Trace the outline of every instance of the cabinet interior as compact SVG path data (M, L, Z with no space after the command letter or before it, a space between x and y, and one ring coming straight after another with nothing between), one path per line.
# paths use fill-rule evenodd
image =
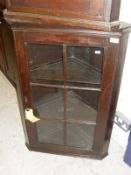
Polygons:
M93 145L93 141L96 124L98 110L99 100L101 88L102 70L103 64L103 56L104 52L103 48L92 47L82 46L66 45L34 44L27 44L27 51L29 59L30 75L30 84L31 88L33 105L34 113L40 120L36 125L38 137L38 142L43 143L62 145L66 146L83 148L91 150Z

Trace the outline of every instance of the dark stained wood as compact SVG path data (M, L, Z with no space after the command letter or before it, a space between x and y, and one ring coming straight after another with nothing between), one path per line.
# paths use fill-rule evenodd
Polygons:
M91 158L100 159L104 158L106 155L106 153L103 157L103 155L98 157L97 155L96 157L95 153L94 155L92 151L83 150L71 148L69 150L68 146L66 150L64 147L60 146L59 147L55 145L43 144L38 144L35 146L30 145L26 144L29 149L30 150L43 152L43 151L44 148L45 151L44 152L49 153L55 154L66 155L74 156L85 157Z
M76 19L72 19L64 17L63 18L59 17L44 15L38 15L34 14L17 12L18 13L14 12L6 11L5 9L4 13L5 18L11 25L16 26L18 27L16 28L20 28L24 25L21 25L21 22L27 27L29 28L34 27L37 25L37 28L41 28L43 25L44 29L46 27L50 27L55 29L56 27L56 26L60 28L65 28L65 29L69 27L72 28L76 28L91 29L95 30L112 31L110 30L118 31L120 26L120 24L118 21L114 23L115 22L106 22L100 21L98 22L90 20L82 20L75 18ZM14 19L16 20L13 20Z
M1 16L0 21L1 22L0 25L0 67L2 71L13 85L15 86L16 80L16 69L17 69L16 67L15 54L13 40L13 35L11 30L9 26L3 18L3 14L4 13L0 12Z
M15 84L16 80L16 66L15 55L13 41L13 35L11 30L7 24L8 23L4 23L3 21L1 31L3 43L4 48L5 52L5 56L6 68L6 72L7 78L8 76L10 80Z
M47 0L43 1L39 0L35 1L35 0L26 1L28 0L18 0L20 1L12 0L8 0L7 3L7 7L9 11L22 12L28 12L38 14L44 14L52 16L58 16L72 18L86 19L90 20L103 21L107 21L118 20L120 4L120 0L73 0L68 2L67 0L62 0L64 1L58 0L57 1L51 0Z
M6 66L7 64L6 63L5 52L3 43L2 32L2 22L1 20L0 29L0 68L2 71L2 72L6 73L7 67Z
M108 154L108 150L117 101L126 50L126 45L131 26L123 23L117 22L119 16L120 0L74 0L70 2L57 0L58 1L48 0L49 1L33 0L6 0L7 10L4 11L4 18L9 24L8 29L13 33L14 47L16 57L17 69L15 73L16 79L18 100L25 137L27 147L32 150L68 155L86 156L101 159ZM38 124L42 123L46 128L47 122L57 123L65 129L61 130L63 143L50 143L48 140L49 135L46 135L46 142L39 140L39 131L42 138L45 138L45 133L40 128L38 131ZM73 77L69 75L69 68L68 64L72 64L68 59L75 59L87 69L87 64L92 68L82 74L83 67L78 68L76 63L72 69ZM37 123L32 123L26 119L25 112L27 108L33 109L34 115L41 120ZM85 139L92 147L83 147L76 144L81 141L79 135L82 129L83 142ZM3 70L12 70L7 66L12 67L15 63L7 59L7 63ZM75 142L73 147L69 142L69 135L71 132L74 134ZM77 108L81 107L81 110L71 111L70 104ZM0 54L3 53L3 43L0 47ZM0 62L3 66L3 55L1 54ZM11 32L4 30L2 36ZM94 82L91 81L95 74L97 77ZM76 124L78 129L71 131ZM96 72L89 76L92 69ZM55 93L55 100L50 101ZM69 125L72 126L69 134ZM46 104L48 110L45 114ZM85 108L90 108L84 113ZM49 134L53 132L47 129ZM54 70L53 64L57 65ZM5 44L7 45L6 41L2 38ZM42 77L46 71L45 78ZM85 50L81 47L89 48ZM9 50L5 55L9 55ZM86 117L81 116L86 113ZM87 137L85 130L89 134ZM41 108L42 112L37 111ZM58 106L58 109L52 110ZM77 79L81 76L81 80ZM75 97L71 94L75 93ZM76 76L73 75L75 71ZM57 117L55 113L59 114ZM54 135L56 139L58 137ZM41 74L40 69L43 74ZM87 76L88 78L83 78ZM63 95L61 99L61 94ZM71 116L73 112L73 117ZM62 114L60 119L60 114ZM52 135L52 140L54 139ZM69 46L70 50L68 51Z
M55 87L53 88L57 87L62 88L66 87L67 89L71 89L69 88L74 89L79 89L86 90L97 91L101 91L100 88L87 87L79 86L71 86L71 87L67 85L66 86L62 85L53 85L49 84L37 83L31 83L30 82L31 86L35 86L36 88L36 86L41 87Z
M51 31L46 31L42 30L42 31L35 29L35 32L21 31L22 32L17 31L15 32L16 44L17 61L19 74L23 96L23 99L26 95L28 102L24 101L25 109L28 107L32 108L32 100L29 82L30 82L29 77L29 62L27 54L28 50L27 49L29 44L56 44L58 45L64 43L71 45L75 45L76 43L79 45L85 45L93 47L104 47L104 63L102 83L101 89L100 102L99 100L97 123L96 131L93 150L92 157L94 153L98 157L102 157L107 154L107 150L103 153L106 132L109 118L109 108L110 108L112 89L113 91L112 84L114 79L116 68L118 58L119 48L119 43L117 44L110 43L110 34L101 36L96 34L88 34L88 31L79 33L79 30L74 30L74 32L61 30L56 30L55 32ZM37 138L35 125L30 125L29 121L27 125L26 123L27 131L28 135L31 140L29 143L32 145L36 145L33 149L38 148L42 149L46 151L45 146L39 145L37 142ZM62 152L60 150L60 145L52 152L61 152L61 153L67 152L67 148L63 146ZM53 149L53 145L49 145L49 150ZM117 38L119 39L122 37L116 33ZM72 153L77 154L76 151L71 151ZM66 97L65 99L65 109L66 107ZM78 152L82 155L82 151ZM64 68L66 64L64 61ZM66 75L66 68L65 70L65 77ZM36 84L30 83L34 86ZM72 149L68 147L68 150ZM86 154L86 151L83 152ZM66 80L66 76L64 79ZM64 54L65 56L65 51Z
M46 29L44 33L44 29L41 30L36 32L36 30L28 32L25 33L25 42L30 43L34 43L39 44L43 43L54 44L63 44L63 43L71 45L75 45L76 42L78 46L79 45L84 45L89 46L91 45L95 47L104 47L106 46L107 38L105 37L99 36L101 35L97 36L96 35L94 30L94 35L93 33L91 38L91 34L87 32L82 32L78 30L79 31L74 32L74 30L58 30L52 31L54 30L50 30ZM88 37L85 37L86 36Z
M112 87L113 87L113 91L111 96L111 100L109 112L108 124L106 130L105 140L106 140L104 147L103 152L108 149L113 126L115 113L116 112L116 108L119 95L120 90L120 86L122 77L123 69L126 55L127 45L128 41L129 33L123 33L122 37L121 38L120 47L119 45L120 49L118 56L118 59L116 67L115 76Z
M26 143L34 145L37 141L36 127L35 124L30 123L27 119L26 121L25 110L28 109L32 109L32 99L29 84L29 76L28 61L25 59L27 58L26 56L24 44L24 36L22 32L15 32L15 38L14 43L15 41L16 60L18 68L18 73L17 73L19 78L17 82L17 91L19 104L21 116L22 116L21 118L25 135Z
M0 0L0 9L1 11L6 8L6 4L5 0Z
M112 87L112 82L113 82L116 69L117 61L118 61L119 45L117 44L109 44L109 48L108 46L105 50L104 66L103 71L102 85L101 89L103 93L101 93L100 101L99 106L99 110L100 110L98 115L97 122L98 124L96 128L95 145L94 143L96 150L97 154L101 154L102 151L103 153L103 148L102 143L104 142L107 125L107 123L109 115L109 109L111 101Z

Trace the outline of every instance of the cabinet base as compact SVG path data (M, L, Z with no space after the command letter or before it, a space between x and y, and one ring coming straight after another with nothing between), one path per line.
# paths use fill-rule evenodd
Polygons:
M90 155L84 155L78 154L68 153L70 152L67 153L60 151L59 152L55 151L51 151L44 149L34 146L28 145L30 144L25 143L25 144L29 151L32 151L44 153L54 154L66 156L81 157L93 159L100 160L104 159L107 155L108 157L108 153L106 153L102 155L92 155L94 154Z

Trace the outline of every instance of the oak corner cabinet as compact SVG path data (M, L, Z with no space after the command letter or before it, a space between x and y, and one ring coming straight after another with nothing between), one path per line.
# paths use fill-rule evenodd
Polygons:
M8 9L4 11L4 17L10 26L14 37L15 52L17 65L18 77L17 87L18 99L27 147L31 150L68 155L85 156L98 159L101 159L108 154L108 150L119 91L128 38L131 26L127 24L118 22L120 4L120 0L84 0L80 1L76 0L68 1L36 0L8 0L6 5Z

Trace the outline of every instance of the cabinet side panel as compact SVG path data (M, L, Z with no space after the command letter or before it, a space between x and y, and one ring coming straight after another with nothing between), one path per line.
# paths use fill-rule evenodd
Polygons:
M104 63L103 70L102 87L100 100L98 116L97 121L96 133L95 138L95 146L96 154L100 155L104 154L103 155L107 154L108 149L107 151L106 149L104 153L103 154L103 148L105 141L105 134L107 129L109 114L111 99L113 89L112 85L115 75L116 67L118 58L119 44L114 44L106 43L110 46L106 47L105 52Z
M106 141L104 150L107 149L108 149L109 143L110 138L111 136L114 120L116 109L118 99L119 95L121 81L123 70L125 59L126 52L127 48L128 39L129 35L129 33L125 33L125 35L124 33L121 39L120 48L118 58L119 58L118 61L116 70L115 74L115 78L113 84L113 90L111 100L110 109L109 113L108 124L106 132L105 141Z

